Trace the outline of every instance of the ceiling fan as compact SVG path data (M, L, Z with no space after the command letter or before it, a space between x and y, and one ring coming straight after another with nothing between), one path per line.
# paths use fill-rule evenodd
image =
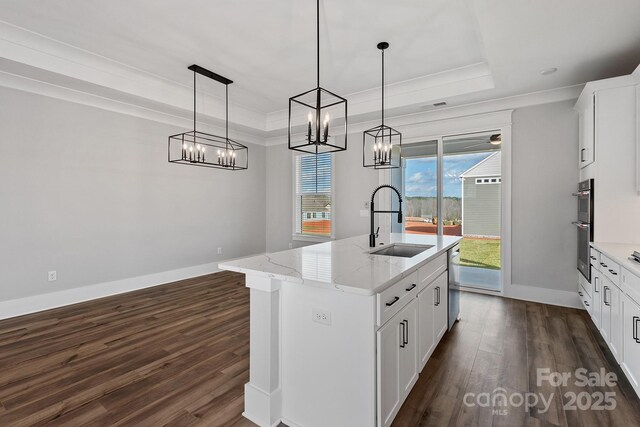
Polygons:
M483 138L481 139L477 139L478 141L482 141L477 144L465 147L468 149L480 146L486 146L486 144L490 144L496 146L500 145L502 141L502 135L500 134L493 134L493 136L492 134L487 142L487 140Z

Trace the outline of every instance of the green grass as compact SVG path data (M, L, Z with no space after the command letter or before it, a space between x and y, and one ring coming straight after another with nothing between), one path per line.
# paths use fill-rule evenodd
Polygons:
M500 250L501 242L500 240L468 238L464 237L461 243L461 265L483 268L500 270L501 266Z

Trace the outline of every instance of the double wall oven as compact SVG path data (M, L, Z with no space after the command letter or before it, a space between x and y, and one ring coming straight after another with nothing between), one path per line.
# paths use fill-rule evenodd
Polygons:
M578 198L578 219L572 223L577 227L577 239L578 247L577 266L582 275L589 281L591 280L590 259L590 244L593 240L594 233L593 226L594 196L594 179L579 182L578 192L572 194Z

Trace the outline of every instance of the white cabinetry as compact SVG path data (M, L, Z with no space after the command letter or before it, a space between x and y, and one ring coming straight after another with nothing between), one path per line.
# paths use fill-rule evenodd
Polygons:
M448 324L448 276L446 270L418 294L419 318L419 367L421 372L436 346L447 330Z
M377 344L378 358L377 362L378 390L378 426L389 426L418 378L417 359L417 300L414 298L381 328L377 331Z
M622 367L640 397L640 329L640 305L635 301L640 299L640 277L630 273L611 257L592 248L592 300L590 306L592 319L616 360ZM585 289L580 286L579 293L584 300L587 295Z
M640 335L639 331L640 323L640 306L634 301L626 295L623 295L624 328L623 333L623 348L624 354L622 366L628 378L636 390L640 390Z
M579 166L582 168L587 166L595 161L595 101L596 93L589 93L590 96L586 96L584 102L579 108L579 151L578 155L579 161Z

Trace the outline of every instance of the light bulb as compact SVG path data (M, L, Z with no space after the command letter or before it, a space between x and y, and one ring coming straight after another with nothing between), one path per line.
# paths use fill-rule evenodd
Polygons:
M200 151L201 149L200 145L196 145L197 150Z
M308 115L308 122L311 123L312 123L313 119L313 117L312 112L309 112Z
M190 152L193 152L193 146L190 147Z
M204 154L205 150L205 147L202 147L202 151Z
M324 123L327 124L329 122L330 118L330 117L329 113L326 113Z
M183 149L186 149L187 148L187 144L185 143L183 143Z

